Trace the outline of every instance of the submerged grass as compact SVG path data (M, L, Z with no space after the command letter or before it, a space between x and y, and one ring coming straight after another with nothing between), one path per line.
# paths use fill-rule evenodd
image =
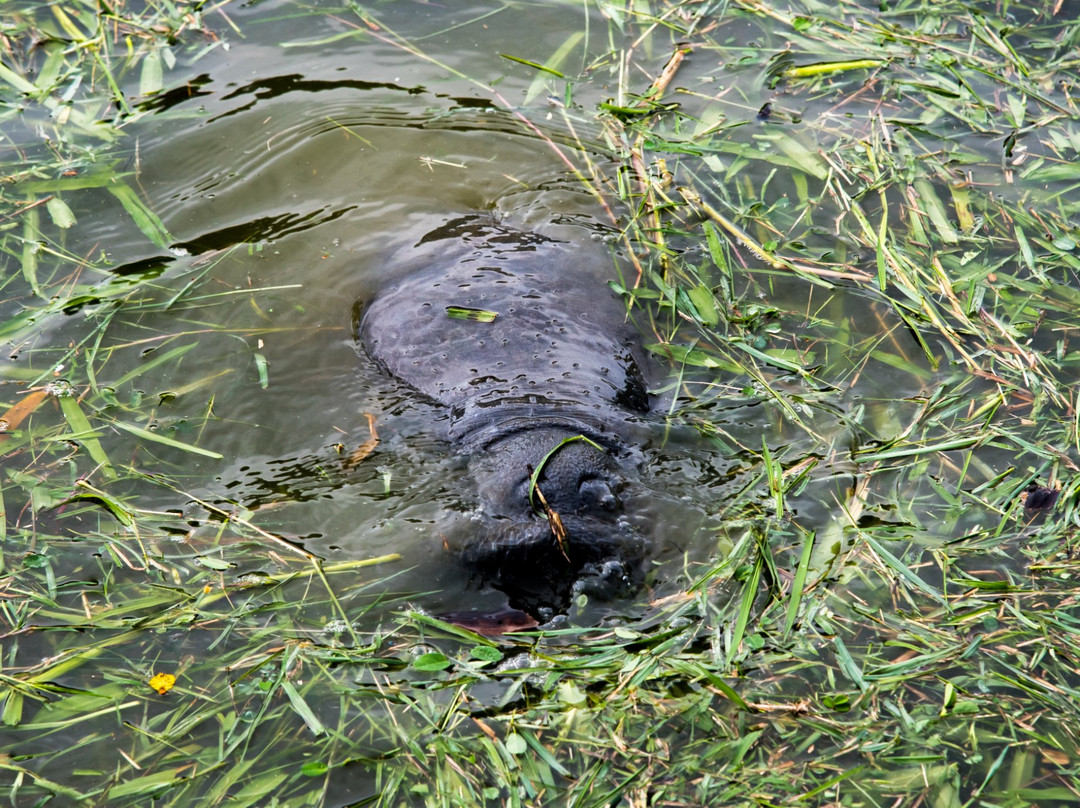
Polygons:
M614 212L640 276L619 288L652 322L651 349L673 364L681 398L671 415L727 454L742 480L737 496L706 506L716 530L711 560L687 558L681 590L656 600L641 620L484 638L405 606L392 592L393 556L331 565L259 525L261 515L185 493L185 462L219 454L199 441L206 423L171 422L135 385L183 396L205 389L227 366L180 383L172 374L210 338L257 337L273 328L207 324L207 307L280 294L280 288L215 291L206 282L217 256L162 256L125 271L66 247L82 194L105 188L151 246L171 240L121 161L124 135L154 108L178 51L192 64L231 27L221 4L66 4L5 11L0 121L41 133L6 142L0 338L33 360L3 371L0 498L1 783L12 804L165 805L929 805L937 808L1074 804L1080 792L1080 596L1076 560L1078 430L1076 330L1080 24L1054 3L983 5L912 0L877 8L845 3L735 1L606 5L603 47L574 31L556 52L502 54L561 100L566 131L600 125L619 172L547 141ZM437 64L437 56L380 24L377 8L335 9L354 28ZM750 440L724 417L731 402L756 405L760 424ZM1052 512L1025 506L1033 483L1061 491ZM77 340L53 338L56 320L84 311ZM160 334L143 325L148 313L175 315L175 330ZM589 74L611 78L611 98L590 99ZM152 348L141 364L117 359Z

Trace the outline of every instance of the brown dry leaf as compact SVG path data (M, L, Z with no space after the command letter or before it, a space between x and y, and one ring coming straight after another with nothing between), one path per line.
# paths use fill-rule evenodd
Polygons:
M479 718L473 717L473 721L478 727L482 731L493 741L497 740L497 735L491 727Z
M369 428L369 437L354 450L345 461L344 465L346 470L351 470L371 454L378 445L379 441L375 426L375 416L370 413L365 413Z
M553 534L561 553L568 563L570 562L567 551L567 543L568 535L559 515L557 512L550 508L538 485L535 488L536 494L540 501L546 515Z
M1070 755L1066 752L1058 750L1043 748L1039 750L1041 755L1050 763L1059 766L1066 766L1071 760Z
M436 615L439 619L451 624L470 630L482 636L493 637L516 631L527 630L539 625L538 621L527 613L510 607L491 612L453 612Z
M0 442L4 441L7 437L3 432L14 430L34 411L49 394L45 389L39 389L31 392L19 401L0 417Z

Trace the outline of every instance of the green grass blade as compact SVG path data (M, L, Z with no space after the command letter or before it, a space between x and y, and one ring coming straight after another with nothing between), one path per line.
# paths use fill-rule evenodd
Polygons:
M743 583L742 596L734 627L732 631L731 642L727 652L727 660L729 664L737 655L743 640L750 618L754 602L757 596L764 566L764 559L762 549L758 546L752 571Z
M108 190L117 198L139 228L154 245L165 249L174 241L161 221L142 201L130 186L119 179L107 186Z
M785 625L785 635L790 635L798 615L803 595L816 536L812 531L804 536L802 552L792 583L791 590L789 594Z
M281 688L286 694L292 707L303 720L313 734L317 736L325 733L325 727L290 681L285 679L281 681Z
M920 590L939 603L945 604L945 599L940 592L917 575L905 564L898 559L869 534L861 531L860 536L881 559L897 574L915 588Z
M77 440L84 446L91 457L98 465L103 476L107 479L115 479L116 472L99 440L95 431L91 426L77 399L72 395L60 395L58 397L64 417Z
M138 437L184 451L218 460L223 459L224 456L219 453L176 440L136 426L119 421L114 421L113 425Z

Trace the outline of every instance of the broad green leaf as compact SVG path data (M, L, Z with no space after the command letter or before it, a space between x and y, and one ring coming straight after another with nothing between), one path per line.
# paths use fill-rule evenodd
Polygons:
M76 218L66 203L58 196L52 196L46 203L47 210L53 222L58 228L67 229L76 224Z
M528 748L526 741L520 734L512 733L506 737L505 744L506 750L512 755L518 756L524 754Z
M488 645L480 645L472 648L470 653L473 658L489 663L499 661L502 657L502 652L496 647Z
M320 760L321 761L310 761L304 764L301 768L301 773L306 776L311 777L315 777L323 775L329 770L329 766L325 762Z
M713 293L706 285L700 284L687 291L687 295L694 307L701 322L710 327L715 327L719 322L719 314Z
M442 654L437 652L430 652L422 655L415 659L412 666L418 671L431 672L435 672L443 670L451 666L452 661Z
M145 96L159 93L163 88L163 71L161 54L159 49L154 49L144 57L140 77L139 94Z

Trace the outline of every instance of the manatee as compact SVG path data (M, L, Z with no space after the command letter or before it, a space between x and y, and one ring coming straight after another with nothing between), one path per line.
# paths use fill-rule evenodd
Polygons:
M605 284L613 275L612 258L594 243L574 244L476 219L462 219L425 236L412 250L424 264L382 289L362 307L357 337L367 354L389 374L446 408L446 435L454 451L465 456L478 493L478 515L468 535L449 542L465 564L509 597L510 606L543 617L566 609L574 593L583 589L609 598L638 584L650 545L624 509L624 498L639 486L640 444L650 401L642 371L644 360L638 331L628 319L626 304Z

